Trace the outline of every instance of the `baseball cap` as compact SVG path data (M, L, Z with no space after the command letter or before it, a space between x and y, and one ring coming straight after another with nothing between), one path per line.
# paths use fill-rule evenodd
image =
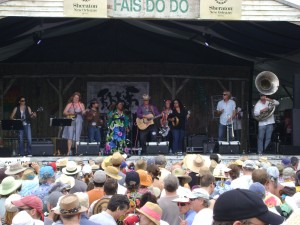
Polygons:
M101 170L97 170L94 175L94 179L93 177L94 182L99 183L104 183L106 180L106 174L105 172Z
M45 179L46 179L50 178L54 176L54 171L52 167L50 166L45 166L41 168L39 174L40 178Z
M207 191L201 188L195 188L188 196L189 199L201 198L209 200L209 195Z
M138 173L134 171L129 171L131 172L127 172L126 175L125 180L126 186L131 185L139 185L140 183L140 178Z
M250 160L246 160L243 164L242 166L243 168L252 169L252 170L256 169L256 165L254 161Z
M213 219L216 221L231 221L242 220L251 218L255 217L264 222L269 224L276 225L283 224L284 218L268 210L268 208L260 197L255 193L249 190L243 189L235 189L226 192L220 195L216 202L214 206L213 213Z
M279 171L277 167L276 166L272 166L268 168L267 169L267 174L273 178L276 179L280 178L279 177Z
M43 205L42 201L39 197L31 195L30 196L26 196L20 199L21 200L12 201L12 204L18 207L29 206L31 208L36 209L36 210L41 216L43 221L44 217L42 209L43 211ZM51 168L52 170L52 167Z
M255 182L251 184L249 188L249 190L255 193L262 199L265 197L265 192L266 192L265 188L262 184L258 182Z
M291 165L291 161L290 158L286 157L282 159L281 162L284 167L286 167Z

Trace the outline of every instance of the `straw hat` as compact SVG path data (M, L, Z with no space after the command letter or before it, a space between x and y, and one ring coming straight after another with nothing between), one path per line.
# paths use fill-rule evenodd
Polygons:
M21 186L22 182L21 180L14 180L16 179L12 176L7 176L9 177L4 178L1 184L0 185L0 195L7 195L13 192L19 188Z
M139 174L140 180L140 185L148 187L151 186L152 182L152 178L151 175L149 175L147 171L143 170L139 170L135 171Z
M75 179L73 177L65 175L66 174L61 174L61 176L55 180L55 183L61 182L61 183L70 185L70 188L73 188L75 185Z
M231 169L227 167L225 166L227 165L222 164L218 164L214 170L213 172L213 176L217 178L226 178L225 173L225 172L229 172Z
M15 162L15 163L10 164L6 170L5 173L7 175L15 175L25 170L26 170L26 168L22 166L19 162Z
M62 159L58 159L56 162L56 167L65 167L67 165L68 161L68 159L66 158L60 158Z
M150 100L152 98L147 94L143 94L142 97L143 100Z
M118 171L119 173L118 169L112 166L107 166L104 171L106 172L106 175L117 180L121 180L122 178L119 174L118 176Z
M74 175L80 172L81 170L81 166L78 166L75 161L68 161L66 167L62 169L62 172L67 175Z
M205 166L208 167L210 166L210 160L207 156L203 156L198 154L187 154L183 160L185 167L193 172L198 173L201 167Z
M71 195L67 195L61 198L59 205L54 211L55 214L62 215L74 215L87 211L87 208L80 206L79 199L75 194L69 194Z
M243 161L239 159L235 161L234 160L234 164L239 166L243 166Z
M106 167L111 166L112 166L111 162L110 161L112 157L113 156L109 156L107 157L102 161L101 166L104 171L106 168Z
M184 183L188 183L193 179L185 173L187 172L181 168L177 168L173 170L172 173L173 175L179 178L184 178Z
M91 166L92 171L95 171L100 169L99 165L94 164L94 165Z
M162 209L158 206L160 205L151 202L147 202L142 208L138 209L136 209L137 211L145 216L157 225L160 225L160 222L162 214Z
M114 166L118 166L121 165L122 161L124 161L124 159L122 155L121 156L120 152L114 152L110 159L110 163Z
M34 169L32 168L27 168L24 172L22 178L22 180L32 180L34 179L36 175L35 176Z

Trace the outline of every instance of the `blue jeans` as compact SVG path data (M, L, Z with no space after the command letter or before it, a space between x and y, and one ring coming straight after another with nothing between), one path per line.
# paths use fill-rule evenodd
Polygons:
M27 138L27 154L30 155L32 154L31 150L32 140L31 128L30 124L28 124L23 126L24 128L23 130L19 130L19 154L22 156L24 156L24 141L23 139L25 134Z
M89 126L88 129L88 138L89 142L95 142L93 141L100 143L101 141L101 139L100 128L95 126Z
M172 132L173 141L172 146L172 151L173 153L177 153L179 151L183 152L183 144L185 132L183 129L173 129Z
M225 125L219 124L218 135L218 141L224 141L224 137L226 134L226 139L225 139L227 142L227 126ZM231 126L233 125L229 125L229 141L233 141L232 134L232 128Z
M264 126L259 126L258 133L258 144L257 142L258 152L260 154L262 154L264 149L266 149L269 144L270 144L273 130L273 124L269 124ZM264 139L265 137L265 141L264 143Z

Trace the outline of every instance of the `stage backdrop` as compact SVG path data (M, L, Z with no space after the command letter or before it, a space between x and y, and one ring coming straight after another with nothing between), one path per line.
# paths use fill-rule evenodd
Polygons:
M134 112L138 109L137 108L141 103L141 96L145 93L149 93L149 82L87 82L87 103L93 98L97 98L100 103L100 113L108 113L110 106L120 100L124 101L126 107L129 111Z

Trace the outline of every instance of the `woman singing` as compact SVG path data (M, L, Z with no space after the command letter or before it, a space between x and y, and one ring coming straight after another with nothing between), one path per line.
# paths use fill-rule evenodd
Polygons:
M26 105L26 101L25 97L21 96L23 97L19 97L17 106L14 108L12 113L10 117L12 119L22 120L24 129L20 130L19 131L19 154L22 156L26 155L31 156L31 146L32 142L31 127L30 125L31 119L36 118L37 115L34 111L33 113L30 107ZM27 151L28 152L24 153L24 140L23 142L24 133L27 137Z
M80 102L80 100L81 96L79 92L75 92L70 98L69 102L66 106L63 113L67 118L69 118L73 119L71 126L68 126L64 127L62 138L67 139L68 139L68 151L67 155L71 155L71 149L73 141L78 142L80 139L80 137L82 129L83 116L85 113L85 108L84 104ZM76 154L77 152L77 144L76 146Z
M128 125L129 125L129 121L127 116L125 115L123 111L124 103L120 101L119 100L116 104L115 109L108 113L108 131L106 141L107 141L105 151L106 154L111 154L117 151L121 152L122 154L126 146L126 134L129 130Z
M183 144L185 132L185 127L186 121L190 116L190 114L186 111L181 102L177 99L174 99L171 106L172 110L172 115L171 113L169 117L172 123L172 135L173 139L172 146L172 150L173 154L184 151L183 150Z

